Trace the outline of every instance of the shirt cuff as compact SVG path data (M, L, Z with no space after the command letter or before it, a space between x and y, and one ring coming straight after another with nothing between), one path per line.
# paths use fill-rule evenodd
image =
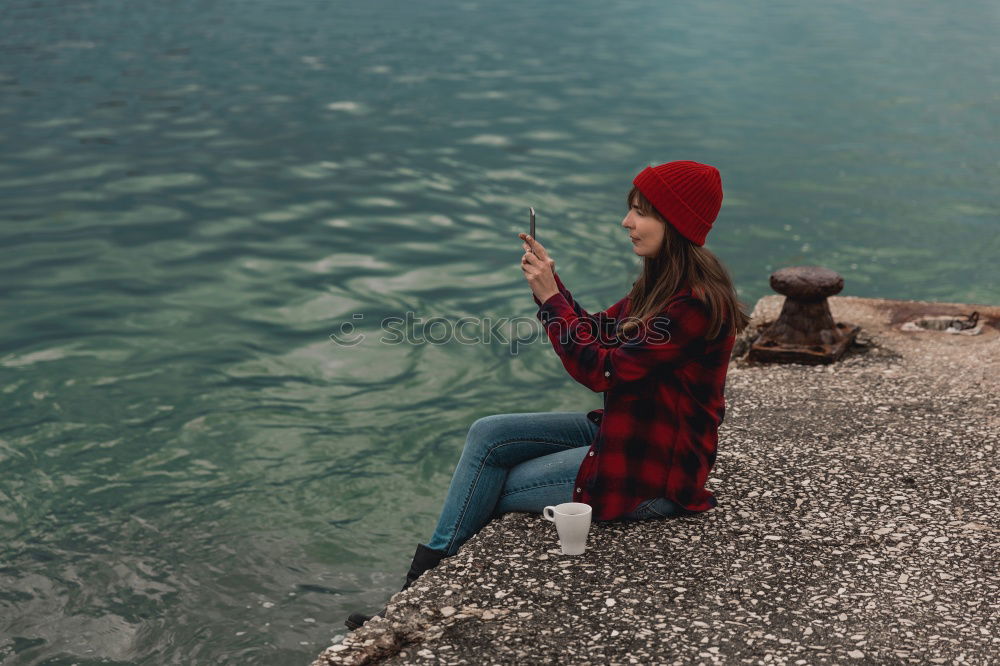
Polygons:
M541 305L537 314L538 318L546 325L551 319L557 318L561 308L569 308L569 304L562 293L557 292L551 296Z

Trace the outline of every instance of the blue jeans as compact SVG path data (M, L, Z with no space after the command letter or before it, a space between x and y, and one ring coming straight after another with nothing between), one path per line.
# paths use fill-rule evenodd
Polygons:
M540 513L545 506L573 501L574 485L578 470L599 427L588 419L585 412L540 412L489 415L476 420L469 429L464 448L456 468L434 534L425 546L452 555L470 538L494 517L512 511ZM648 498L621 520L659 519L683 513L678 506L665 497Z

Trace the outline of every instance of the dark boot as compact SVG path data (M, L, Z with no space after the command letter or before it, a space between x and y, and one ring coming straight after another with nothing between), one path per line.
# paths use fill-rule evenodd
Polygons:
M446 556L446 552L429 548L419 543L409 569L406 575L406 580L400 591L406 590L410 586L425 572L435 567ZM345 625L352 630L357 629L374 616L366 616L355 612L345 621ZM387 608L384 608L376 614L381 617L385 617Z

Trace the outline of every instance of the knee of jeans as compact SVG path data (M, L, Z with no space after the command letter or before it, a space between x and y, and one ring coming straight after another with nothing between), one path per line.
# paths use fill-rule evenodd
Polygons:
M475 419L470 426L468 432L468 438L471 439L481 436L489 428L494 420L496 415L490 415Z
M477 418L470 426L467 437L467 442L491 443L495 440L499 439L500 425L504 415L499 414Z

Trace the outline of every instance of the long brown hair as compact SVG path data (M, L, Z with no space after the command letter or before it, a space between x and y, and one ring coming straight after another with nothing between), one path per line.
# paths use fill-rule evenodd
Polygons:
M737 295L728 271L714 253L701 246L697 246L677 231L653 206L637 187L633 186L627 197L627 206L636 205L643 216L654 216L665 225L665 236L659 252L654 258L644 257L642 271L629 292L630 305L629 316L622 325L622 333L631 336L640 324L663 310L671 296L680 288L686 285L691 287L694 296L706 304L711 316L710 323L706 339L713 340L719 336L725 324L733 323L734 327L727 326L727 334L739 333L748 326L750 319Z

